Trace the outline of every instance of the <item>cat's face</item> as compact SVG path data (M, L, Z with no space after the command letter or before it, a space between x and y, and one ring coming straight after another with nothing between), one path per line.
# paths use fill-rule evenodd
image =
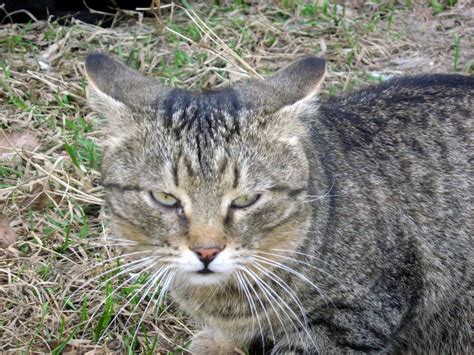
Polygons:
M304 106L293 103L269 110L250 98L252 89L246 90L244 86L202 94L158 88L156 82L149 81L160 94L145 105L134 102L118 95L113 85L101 85L100 71L89 62L87 70L91 83L91 101L96 108L109 118L108 143L104 153L103 178L107 203L112 214L115 230L120 238L136 242L135 248L159 257L155 259L157 266L168 266L191 284L201 286L226 283L241 268L251 267L255 256L262 252L270 253L274 250L293 250L302 243L311 213L309 204L305 202L308 185L308 163L304 148L306 129L295 117ZM135 83L145 79L115 63L111 62ZM134 100L141 100L149 94L145 93ZM102 56L101 61L112 61Z

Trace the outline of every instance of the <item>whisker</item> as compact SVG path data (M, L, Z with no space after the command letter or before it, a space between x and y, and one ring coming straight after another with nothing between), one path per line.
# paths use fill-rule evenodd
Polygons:
M140 273L144 271L143 270L138 272L137 274L133 274L132 271L139 269L147 265L151 264L152 261L158 259L155 257L150 257L143 259L142 258L143 264L139 265L138 265L132 268L128 268L123 270L109 278L108 278L100 283L93 289L86 294L90 294L94 292L101 292L97 290L100 290L106 283L118 278L120 276L124 274L129 273L132 277L136 277L140 275ZM102 273L101 275L98 276L102 276Z
M85 242L94 241L102 241L106 242L111 241L121 241L129 243L138 244L140 244L139 243L133 240L128 239L124 238L115 237L111 236L113 237L98 237L90 238L90 237L78 240L79 241Z
M126 265L126 269L124 269L119 273L101 283L91 290L86 293L86 297L92 294L97 293L101 293L100 288L107 284L106 283L111 281L128 272L129 273L134 270L139 269L147 265L153 257L148 257L148 258L135 261L133 264L140 263L134 266ZM96 279L106 275L111 272L121 268L124 265L121 265L98 275L94 279L90 280L85 284L81 288L85 286ZM92 308L94 312L92 318L93 318L101 306L107 299L104 302ZM135 274L130 277L126 282L119 286L119 288L129 281L131 281L139 276L139 274ZM80 290L79 289L72 294L67 298L70 299ZM63 314L66 302L61 309L61 313ZM119 298L125 298L120 295L116 294ZM87 324L85 329L87 329L89 324Z
M97 341L95 346L94 351L97 346L99 346L102 340L107 334L107 333L115 323L118 319L119 317L126 308L132 301L148 283L147 281L144 285L143 285L138 289L133 292L133 294L126 299L126 301L115 314L111 321L109 322L107 326L102 332L102 334Z
M294 270L283 264L267 258L260 256L256 255L251 258L256 261L260 261L262 263L268 264L286 271L294 275L311 285L322 297L327 303L325 294L321 291L319 287L316 285L304 275Z
M101 244L96 244L99 246L108 247L117 243L123 243L124 246L131 246L150 247L157 248L161 247L161 246L157 244L147 243L138 243L133 241L123 240L112 239L106 240L98 238L99 239L85 239L83 244L87 244L91 242L97 243L100 242L104 242ZM112 242L114 243L109 243Z
M171 276L173 275L170 270L171 270L171 266L167 266L165 271L166 272L161 275L159 275L154 279L153 284L156 284L159 280L160 278L165 279L166 277L166 279L162 286L160 282L160 287L156 287L156 289L153 293L150 300L145 308L141 317L137 325L133 336L131 342L133 344L136 338L141 325L145 317L153 299L158 291L160 290L160 292L158 301L161 305L164 295L163 290L166 290L169 286L170 281L171 283ZM138 304L141 303L140 301Z
M270 329L271 335L273 339L274 343L276 340L276 338L273 330L272 323L269 316L265 306L258 293L249 281L245 275L246 274L241 274L242 278L246 281L248 286L252 292L253 292L257 299L267 320L268 324L268 326ZM242 270L246 272L246 269Z
M343 281L337 278L328 272L317 267L304 261L300 260L290 257L279 254L271 253L260 251L258 251L258 253L263 254L274 256L275 256L301 264L307 266L320 272L330 277L339 282L343 283Z
M263 287L257 279L256 279L251 270L243 270L248 273L261 289L265 297L269 303L273 310L277 318L280 323L288 341L290 344L290 341L288 333L286 329L286 327L281 318L278 311L274 308L273 302L274 302L282 309L284 313L288 316L286 313L278 303L278 301L266 290L264 286ZM274 338L273 340L275 344L276 343L276 339Z
M174 277L176 276L176 272L171 271L170 273L169 282L168 279L165 283L164 282L165 286L160 285L161 290L157 301L154 305L151 313L153 314L154 313L157 306L160 306L166 295L170 286L173 281Z
M170 266L168 266L153 278L152 282L146 292L144 292L144 295L137 304L137 306L141 304L152 288L155 286L156 288L152 293L150 300L147 304L144 311L142 311L142 315L137 325L133 336L131 342L132 344L135 340L138 332L141 325L154 298L159 291L161 292L161 282L159 287L157 284L160 280L165 278L168 279L169 272ZM126 328L131 318L130 315L124 327ZM135 312L136 307L132 310L131 315Z
M159 268L155 273L153 277L152 277L133 293L132 295L126 302L119 310L115 315L113 319L111 320L99 339L98 338L97 345L99 345L105 335L110 328L116 321L118 318L126 308L133 300L148 284L153 285L153 282L156 274L159 274L163 268ZM141 299L133 309L129 317L131 317L138 306L141 302ZM146 292L145 295L146 297ZM133 339L132 342L133 344Z
M232 275L235 277L237 284L239 292L239 295L245 297L246 300L249 306L250 312L251 312L252 326L252 334L253 334L255 327L255 319L253 309L248 296L246 292L244 290L242 285L242 281L239 278L239 272L237 272Z
M166 266L159 269L159 271L155 272L154 276L151 277L150 280L148 288L143 292L143 294L140 299L132 310L124 326L124 332L128 327L129 322L130 324L131 318L139 306L150 292L151 289L162 276L166 273L167 273L170 268L170 266ZM132 341L133 342L134 338Z
M333 197L342 196L345 194L324 194L326 195L316 196L313 198L306 198L301 201L301 202L306 203L310 203L323 200L326 198Z
M120 265L106 271L88 280L84 283L77 289L71 294L67 296L66 300L67 299L71 300L74 295L94 281L104 276L121 268L127 268L123 270L123 271L113 277L123 274L125 272L133 270L145 265L140 263L144 263L154 257L151 256L144 258L138 260L132 261L124 265ZM91 268L81 273L73 280L69 284L69 285L64 292L62 299L64 299L66 290L69 289L70 285L75 281L82 275L88 272L94 268ZM134 267L131 267L136 264L141 264ZM61 311L64 311L64 305L63 307ZM108 260L105 262L109 262ZM101 265L96 265L99 266Z
M260 315L259 315L254 301L252 296L251 295L246 283L243 278L241 273L240 272L236 272L236 277L238 277L239 283L242 287L242 288L246 295L250 306L253 320L256 319L259 328L260 336L261 337L263 350L265 349L265 338L263 332L263 330L260 319Z
M121 258L126 258L130 256L141 254L149 252L150 251L135 251L137 252L126 253L128 254L123 254L113 257L107 259L93 265L92 267L88 268L79 274L76 278L71 281L71 283L77 280L78 277L83 275L83 274L103 265Z
M83 249L88 250L94 248L106 248L125 247L134 246L137 244L129 244L121 242L119 243L100 244L96 244L88 243L87 246L81 246Z
M99 310L107 301L112 296L126 284L131 281L135 279L142 273L150 269L156 265L152 262L149 262L149 265L143 270L142 270L140 274L134 275L121 284L113 290L110 294L106 296L104 300L101 301L98 305L94 307L95 309L88 322L85 327L86 330L89 327L90 323L95 317L95 316ZM116 274L114 277L117 276Z
M271 248L270 250L279 251L287 253L302 255L315 260L322 263L332 266L332 264L327 261L324 260L319 258L314 255L309 254L298 251L287 250L275 248Z
M247 272L253 274L253 278L257 283L261 283L266 286L269 292L273 293L288 311L289 311L296 321L302 328L306 334L309 339L313 342L313 345L318 346L314 342L308 329L308 323L304 314L303 313L303 317L307 321L304 323L300 320L298 316L288 304L282 299L280 295L276 292L262 279L254 272L250 270L244 270ZM281 308L283 312L288 318L292 324L295 329L298 334L299 330L292 319L289 314L285 311L278 301L277 304Z
M328 190L322 195L308 195L305 197L309 198L313 198L313 200L311 202L323 199L326 197L328 197L330 193L333 189L335 185L335 181L336 181L334 177L333 178L332 183Z
M285 290L292 300L298 307L304 319L305 323L309 323L308 322L306 314L307 313L298 297L296 295L284 282L278 275L264 267L256 263L252 262L250 262L251 264L263 273L278 285Z

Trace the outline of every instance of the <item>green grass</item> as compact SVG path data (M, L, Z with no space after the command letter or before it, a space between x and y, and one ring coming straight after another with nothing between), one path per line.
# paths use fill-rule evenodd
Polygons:
M95 342L98 342L101 337L102 337L105 330L108 329L109 324L112 319L114 310L114 304L115 304L112 292L114 292L109 282L106 282L105 287L105 301L103 309L102 314L98 316L98 320L96 325L93 331L93 338Z
M87 168L98 170L100 163L100 151L95 142L87 136L94 131L93 125L82 117L78 116L73 119L64 119L64 147L74 165L83 171L87 171Z

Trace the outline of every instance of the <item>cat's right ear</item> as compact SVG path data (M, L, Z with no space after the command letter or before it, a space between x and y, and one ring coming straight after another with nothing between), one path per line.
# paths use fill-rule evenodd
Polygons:
M240 85L239 91L243 101L262 108L269 113L273 113L285 107L289 107L315 97L323 81L326 70L326 62L323 58L307 55L291 63L263 80L251 81L247 84Z
M132 108L144 108L151 105L162 97L166 96L168 90L159 80L145 77L140 74L108 56L100 53L92 53L87 56L85 65L87 78L89 83L88 91L89 101L91 105L94 109L108 118L112 119L124 113Z

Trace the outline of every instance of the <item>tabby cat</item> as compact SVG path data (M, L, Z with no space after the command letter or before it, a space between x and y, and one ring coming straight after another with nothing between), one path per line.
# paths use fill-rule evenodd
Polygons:
M472 192L471 147L474 88L473 76L437 75L403 77L351 94L319 99L316 94L325 74L325 60L311 56L299 59L264 80L255 80L201 93L163 86L157 79L145 77L103 54L89 54L86 65L91 106L108 120L103 160L103 184L116 235L135 243L132 249L144 256L143 264L154 273L146 292L169 290L172 298L202 326L189 347L193 354L230 354L239 349L272 354L399 353L472 354Z

